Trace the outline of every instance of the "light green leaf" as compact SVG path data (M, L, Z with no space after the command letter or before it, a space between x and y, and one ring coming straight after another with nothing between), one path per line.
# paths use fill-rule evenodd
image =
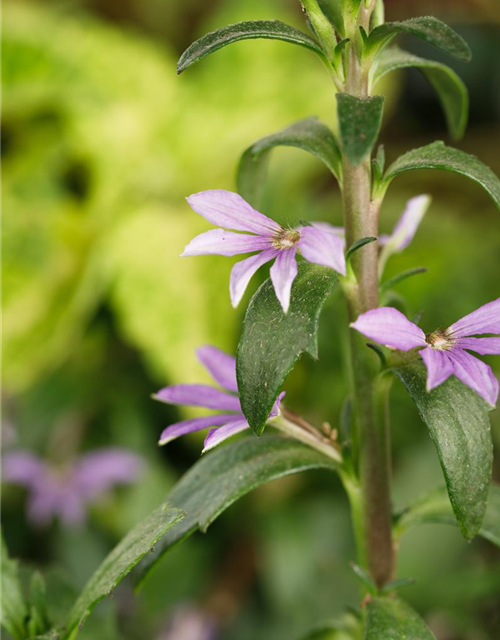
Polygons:
M485 515L492 465L492 445L488 415L489 409L485 402L473 391L453 376L430 392L426 392L426 372L423 365L412 363L392 370L402 382L417 406L422 419L426 424L436 447L446 483L451 504L460 529L465 538L471 539L479 532Z
M366 622L363 640L435 640L435 637L422 619L411 607L401 600L393 598L372 598L368 603L366 609Z
M325 15L334 27L339 34L344 35L344 25L341 7L338 0L318 0L318 4Z
M232 43L248 39L268 39L281 40L302 46L314 52L325 60L323 52L319 44L310 36L286 24L276 20L268 21L261 20L257 21L249 21L232 24L204 35L189 46L180 57L177 67L177 74L181 73L190 66L214 52Z
M387 170L381 183L377 196L383 195L391 181L398 175L404 172L419 169L436 169L450 171L467 177L481 185L490 195L500 210L500 181L491 169L474 156L454 148L448 147L441 141L437 141L426 146L411 150L398 158Z
M281 437L265 437L260 439L250 436L220 447L203 456L179 481L168 496L169 503L186 513L186 517L155 545L155 552L147 556L141 565L140 572L142 579L152 567L169 548L199 528L204 533L213 521L232 504L248 492L262 485L278 478L310 469L323 469L336 470L335 464L328 458L317 451L293 440Z
M69 615L66 627L68 636L77 625L80 629L93 608L104 598L110 595L116 586L137 564L142 558L151 552L155 545L165 534L172 527L182 521L184 513L168 504L164 504L159 507L148 517L129 532L105 559L90 579L75 603Z
M250 426L258 436L263 432L268 417L285 380L301 353L305 351L315 358L317 357L317 332L319 316L322 307L337 281L336 273L331 269L303 262L299 265L298 274L292 286L290 307L286 315L277 299L270 278L261 286L252 299L246 313L237 352L236 362L238 385L242 410Z
M397 33L409 33L425 41L455 58L464 61L469 61L471 58L471 52L469 47L462 37L456 33L453 29L441 21L431 16L413 18L402 22L390 22L384 23L372 30L369 35L368 44L372 51L375 51L393 38Z
M439 98L444 112L451 137L457 139L462 137L467 123L469 100L466 86L454 71L446 65L432 60L424 59L395 47L391 47L383 51L378 59L374 79L374 86L385 74L398 69L413 67L420 69L434 88Z
M0 540L1 554L0 563L2 603L1 601L0 620L1 624L15 640L24 640L27 636L25 625L28 613L28 609L24 598L18 573L18 562L9 558L7 548L2 536Z
M353 166L359 165L365 156L370 153L377 139L380 130L384 100L383 96L378 96L362 99L346 93L338 93L337 98L337 106L340 136L345 154Z
M30 583L29 604L30 615L28 624L30 632L30 637L47 632L51 627L48 614L46 602L46 591L45 582L42 575L37 570L32 575Z
M245 150L240 160L237 173L237 187L240 194L255 207L260 206L261 194L269 152L276 146L288 146L300 148L312 154L322 161L339 181L341 180L341 155L335 137L328 127L313 116L299 121L278 132L260 139Z

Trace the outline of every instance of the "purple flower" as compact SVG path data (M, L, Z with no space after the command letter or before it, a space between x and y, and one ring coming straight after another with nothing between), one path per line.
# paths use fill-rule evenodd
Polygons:
M115 485L132 483L141 472L142 464L140 457L130 452L116 448L103 448L80 456L71 464L61 467L50 464L38 456L26 450L17 450L6 453L3 457L3 476L5 481L26 487L29 493L28 506L28 517L36 525L48 525L53 517L58 516L66 525L74 525L83 522L87 505L97 499Z
M215 347L207 345L199 348L196 352L199 360L209 372L216 383L227 391L223 391L208 385L196 384L182 384L166 387L160 390L154 397L163 402L171 404L197 406L225 412L224 413L190 419L173 424L166 428L161 435L159 444L163 445L183 435L212 427L209 432L204 442L204 452L214 447L233 435L250 428L242 412L240 402L237 395L238 391L236 376L236 359ZM281 392L269 416L274 417L279 414L279 403L285 394Z
M310 226L299 229L285 229L274 221L251 207L245 200L235 193L223 190L209 190L189 196L187 200L192 209L213 224L232 230L249 233L236 233L219 228L198 235L186 247L182 256L213 254L229 256L253 252L260 252L235 264L231 272L230 285L230 294L233 307L239 303L253 274L263 265L272 260L276 260L270 270L270 274L277 297L285 313L289 309L291 286L297 274L296 252L299 248L302 255L307 261L331 268L345 276L346 270L343 242L340 238L317 227Z
M500 337L472 337L475 335L500 334L500 297L474 311L444 330L438 330L427 335L416 325L408 320L404 315L394 308L386 307L371 310L359 316L351 326L364 335L373 340L388 347L404 351L423 347L420 354L427 368L427 390L429 391L444 382L449 376L454 375L477 393L491 406L495 406L498 397L499 385L489 366L468 352L472 351L481 355L492 354L500 355Z

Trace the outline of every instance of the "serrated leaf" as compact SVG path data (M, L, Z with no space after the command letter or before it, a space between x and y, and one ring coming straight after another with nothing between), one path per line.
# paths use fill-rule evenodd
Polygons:
M366 609L366 622L363 640L437 640L420 616L407 604L398 598L386 598L372 598L368 603Z
M369 35L369 45L372 50L382 46L398 33L408 33L421 39L459 60L468 61L471 59L471 51L465 40L450 27L441 21L431 16L413 18L402 22L387 22L382 24L371 31Z
M457 149L446 146L441 140L425 146L411 150L398 158L386 171L380 187L380 193L383 194L394 177L404 172L419 169L434 169L450 171L467 177L481 185L490 195L500 210L500 181L491 169L474 156Z
M315 117L311 117L299 121L278 132L260 139L245 150L241 157L237 172L237 187L240 194L255 207L260 207L261 193L265 175L266 163L270 151L276 146L289 146L299 148L312 154L322 161L339 181L341 180L341 155L334 135L327 126L322 123Z
M139 569L142 579L166 551L179 541L198 529L205 532L211 523L224 511L237 500L250 491L266 483L281 477L310 469L323 469L335 470L335 464L324 455L294 440L275 436L258 439L252 436L220 447L203 456L179 481L168 496L169 503L186 513L184 520L169 532L156 544L154 553L145 558Z
M281 40L302 46L314 52L324 59L324 54L319 44L313 38L297 29L277 20L260 20L258 21L247 21L229 25L204 35L189 46L180 57L177 67L177 74L181 73L190 66L214 52L232 43L249 39L268 39Z
M69 635L76 626L81 627L93 608L104 598L110 595L116 586L139 562L143 557L147 555L158 541L164 536L167 531L183 520L185 513L169 504L163 504L127 534L105 559L89 580L74 605L69 615L66 627Z
M337 280L335 272L331 269L303 262L299 265L298 274L292 286L290 307L286 315L277 299L270 278L265 282L254 295L247 310L237 351L236 362L238 385L242 410L250 426L258 436L262 433L269 415L284 382L302 352L308 352L312 357L317 358L317 333L319 314L324 303L331 292Z
M383 51L378 59L374 79L374 86L385 75L394 70L413 67L421 70L436 91L442 106L451 137L457 139L463 136L467 123L469 100L467 88L457 74L447 65L431 60L424 59L395 47L390 47Z
M28 613L28 608L24 598L18 573L18 562L9 558L7 548L2 536L0 539L0 551L1 555L0 562L1 584L2 601L0 611L0 620L1 624L15 640L24 640L26 633L25 623Z
M397 517L395 525L395 536L399 537L412 527L424 524L447 524L456 525L456 520L453 514L446 488L444 486L433 490L420 498L412 505ZM478 534L500 548L500 484L491 484L489 491L486 513Z
M384 100L383 96L376 96L362 99L346 93L337 93L337 107L340 137L344 151L351 164L359 165L365 156L370 153L377 139L380 130Z
M451 504L460 529L465 538L471 539L479 532L485 515L492 465L492 445L488 415L489 409L485 402L473 391L453 376L430 392L426 392L426 372L423 365L413 363L392 370L402 382L414 401L436 447L446 483Z

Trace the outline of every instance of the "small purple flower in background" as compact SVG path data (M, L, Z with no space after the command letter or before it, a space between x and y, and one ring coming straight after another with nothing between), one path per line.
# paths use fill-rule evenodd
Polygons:
M199 384L182 384L165 387L155 394L154 398L169 404L197 406L215 410L224 411L225 413L195 418L172 424L163 431L158 444L163 445L183 435L212 427L204 442L204 452L214 447L230 437L250 427L242 412L240 402L237 395L238 391L236 376L236 359L215 347L207 345L197 349L197 357L211 375L215 382L227 391L223 391L211 386ZM279 404L285 393L280 393L269 418L279 415Z
M500 337L471 337L475 335L500 334L500 297L474 311L444 330L439 330L426 335L418 326L411 322L399 311L390 307L377 308L360 315L351 326L370 339L388 347L404 351L425 347L419 352L427 369L427 391L431 390L445 381L449 376L454 375L477 393L491 406L495 406L498 396L499 384L490 367L467 351L472 351L482 355L493 354L500 355Z
M165 630L160 633L156 640L214 640L217 636L217 626L213 617L207 612L194 606L185 605L176 608L167 625Z
M6 482L23 486L28 490L28 517L35 524L41 526L48 525L53 517L59 517L65 525L75 525L84 522L87 505L98 499L115 485L128 484L136 480L142 469L142 461L140 457L128 451L116 448L102 448L80 456L71 464L61 467L53 466L38 456L26 450L10 451L3 456L3 477Z
M235 264L231 272L230 285L230 297L234 307L239 303L253 274L263 265L272 260L276 260L270 270L271 279L278 299L285 313L288 311L292 284L297 274L296 252L299 248L302 255L307 261L331 268L345 276L346 271L344 244L340 238L317 227L311 226L295 229L285 229L271 219L255 210L238 194L223 190L209 190L189 196L187 200L192 209L213 224L226 228L253 234L230 232L220 228L203 233L194 238L186 247L182 256L213 254L228 256L253 252L260 252Z

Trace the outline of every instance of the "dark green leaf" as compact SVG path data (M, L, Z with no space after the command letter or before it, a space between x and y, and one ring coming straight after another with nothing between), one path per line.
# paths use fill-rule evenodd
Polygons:
M41 574L36 570L31 577L30 586L29 602L30 616L29 623L30 636L44 633L51 628L46 603L46 589L44 580Z
M426 372L423 365L413 363L392 370L403 383L416 405L423 420L426 424L436 447L445 478L449 496L461 533L469 540L480 530L486 509L492 464L492 446L487 405L477 394L453 376L430 392L426 392Z
M337 179L341 180L341 157L335 137L328 127L313 116L299 121L278 132L262 138L247 148L241 157L237 173L237 187L240 194L255 207L259 207L267 160L271 149L277 146L288 146L300 148L314 155L324 163Z
M262 433L268 417L285 380L301 353L305 351L315 358L317 357L317 330L320 311L337 280L335 272L331 269L303 262L299 265L298 274L292 286L290 307L286 315L276 297L271 280L267 280L254 295L246 312L236 358L237 376L242 410L250 426L258 436Z
M359 165L365 156L370 153L377 139L381 125L384 97L378 96L362 99L346 93L338 93L337 98L337 106L340 135L344 151L352 165Z
M374 594L378 592L377 586L374 583L367 571L355 563L351 562L350 565L353 570L355 574L365 586L369 593Z
M28 609L24 598L18 573L18 562L9 558L7 549L3 537L0 539L1 553L0 563L2 600L1 604L0 619L1 624L15 640L24 640L26 636L25 622L28 614Z
M379 193L383 194L394 177L403 172L418 169L435 169L451 171L467 177L481 185L490 195L500 210L500 181L491 169L474 156L457 149L448 147L441 141L437 141L426 146L414 149L399 157L387 170L380 187Z
M419 499L398 517L395 526L395 536L399 537L410 528L423 524L449 524L456 525L456 519L454 518L447 492L445 487L439 487ZM483 522L478 534L500 547L500 486L496 484L491 484L489 491L487 508Z
M435 638L422 619L411 607L401 600L393 598L372 598L368 603L366 609L366 622L363 640L435 640Z
M398 33L409 33L425 41L455 58L464 61L469 61L471 58L471 52L469 47L462 37L456 33L453 29L441 21L431 16L413 18L402 22L390 22L384 23L372 30L369 36L369 43L371 48L375 50L379 47L382 46Z
M268 21L261 20L236 23L211 32L203 36L190 45L184 52L180 58L177 67L178 75L195 63L214 52L230 44L241 40L252 39L268 39L281 40L302 46L315 52L324 60L324 54L319 44L310 36L288 25L276 20Z
M365 237L358 240L353 243L348 250L346 254L346 262L350 259L354 253L364 246L378 240L378 237L369 236L371 237Z
M427 268L423 267L419 267L404 271L385 281L380 285L380 293L386 292L401 282L413 276L427 272Z
M143 557L151 552L155 544L164 536L166 532L184 518L184 513L168 504L164 504L159 507L148 517L129 532L105 559L89 580L70 612L66 626L69 635L76 626L81 627L95 605L104 598L110 595L116 586L137 564Z
M432 60L424 59L402 50L397 47L392 47L383 51L378 59L374 81L374 85L386 74L397 69L413 67L420 69L434 88L437 93L445 114L448 127L451 136L456 139L460 138L463 134L467 123L469 100L466 86L454 71L446 65Z
M398 590L404 587L413 585L416 582L414 578L400 578L402 579L397 579L390 582L385 585L381 590L381 595L387 595L396 590Z
M141 565L140 569L143 577L166 551L179 541L198 529L205 533L211 523L224 511L242 496L261 485L281 477L310 469L322 468L335 470L335 465L330 459L318 452L302 444L290 439L279 437L266 437L259 439L251 436L227 444L212 451L201 458L178 482L168 497L169 503L185 512L186 516L183 521L164 536L155 547L155 552L147 557Z

